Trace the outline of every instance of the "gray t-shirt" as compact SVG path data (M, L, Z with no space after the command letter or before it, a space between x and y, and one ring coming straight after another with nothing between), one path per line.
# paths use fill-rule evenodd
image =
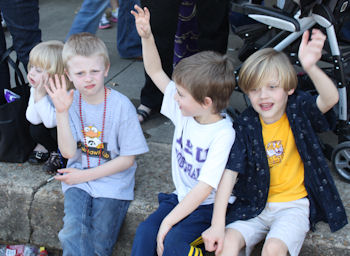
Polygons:
M119 156L125 156L142 154L149 150L137 117L135 108L127 97L114 90L110 90L107 99L105 123L103 134L103 144L101 140L102 134L102 124L104 103L93 105L86 103L82 98L82 113L87 145L89 150L89 156L90 168L97 166L99 161L100 148L103 147L100 165ZM136 169L136 161L133 166L126 170L118 173L95 180L70 186L62 182L62 189L64 193L69 187L77 187L87 192L93 197L101 197L118 199L123 200L132 200L134 197L134 177ZM74 157L68 160L67 168L86 169L88 165L87 160L86 149L84 145L84 140L79 110L79 92L75 90L73 103L69 111L71 129L74 138L77 142L78 148Z

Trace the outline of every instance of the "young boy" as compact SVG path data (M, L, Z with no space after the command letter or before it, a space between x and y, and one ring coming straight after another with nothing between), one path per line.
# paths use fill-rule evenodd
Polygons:
M310 228L314 231L316 222L321 220L329 223L331 231L335 231L347 224L345 211L319 144L316 133L330 129L327 119L331 109L338 102L338 92L332 81L317 65L317 61L320 59L325 37L319 30L313 29L310 42L308 30L304 33L299 50L299 58L303 68L311 78L319 95L314 97L305 92L296 90L297 78L293 67L285 55L272 49L264 49L257 52L247 59L240 71L240 87L248 96L252 105L239 118L235 124L237 138L232 148L225 172L219 187L213 215L212 227L202 234L206 249L210 251L216 251L216 255L237 255L242 248L246 247L245 254L249 255L254 246L266 236L261 255L298 255L306 235ZM227 220L230 224L225 227L225 216L228 199L234 186L233 194L237 197L235 203L228 208ZM239 178L235 185L237 173Z
M215 192L225 167L235 134L228 116L219 114L226 107L235 84L233 73L233 66L226 57L212 52L202 52L184 59L175 67L172 82L163 70L151 30L149 22L150 16L148 9L135 6L137 12L131 11L135 17L137 29L142 39L143 58L146 71L156 85L164 94L161 112L174 123L175 129L172 147L172 175L176 190L173 194L159 194L159 208L138 227L134 240L132 255L202 255L200 249L190 245L210 224Z
M136 170L135 155L145 153L148 148L138 121L135 108L125 96L104 86L104 77L107 76L110 64L106 47L104 43L94 35L86 33L72 35L64 46L62 55L68 78L74 84L76 91L67 92L65 82L56 75L55 80L50 79L50 86L47 90L52 99L56 109L58 140L59 149L64 157L68 158L67 168L58 171L63 176L56 176L56 179L62 181L62 188L65 196L64 209L65 213L63 229L59 233L64 255L111 255L112 250L130 202L133 198L134 176Z

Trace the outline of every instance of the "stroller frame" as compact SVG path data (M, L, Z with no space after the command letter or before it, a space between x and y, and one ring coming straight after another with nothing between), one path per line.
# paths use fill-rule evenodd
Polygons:
M250 3L238 3L232 2L232 11L244 14L253 19L270 27L282 30L258 49L271 47L278 51L283 51L295 41L300 38L305 31L315 26L319 26L325 29L331 57L324 53L321 60L332 67L330 77L335 81L339 94L339 99L337 113L338 113L336 130L334 132L338 137L338 145L333 148L329 145L324 145L324 151L327 158L331 160L334 168L339 175L350 183L350 134L348 106L348 89L350 81L346 81L344 71L344 56L339 47L335 26L336 21L333 13L338 3L337 0L330 0L325 3L318 1L307 16L301 18L301 8L294 15L276 8L272 8ZM300 65L298 59L297 52L287 52L293 64ZM344 11L350 9L350 4L348 1L338 1L342 3L340 10ZM243 34L243 39L250 36L247 34ZM323 68L329 75L329 68ZM344 50L350 53L350 47ZM236 70L236 77L238 74L238 70Z

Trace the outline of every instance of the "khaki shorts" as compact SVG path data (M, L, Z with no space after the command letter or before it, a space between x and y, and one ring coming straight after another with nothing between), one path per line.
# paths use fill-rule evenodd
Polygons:
M226 226L226 228L231 228L240 232L244 238L246 244L245 251L245 255L250 255L255 245L264 239L266 235L266 240L270 238L277 238L283 241L286 245L291 256L298 255L306 235L309 230L309 200L306 198L302 198L291 202L271 203L267 203L265 209L257 217L244 221L236 221Z

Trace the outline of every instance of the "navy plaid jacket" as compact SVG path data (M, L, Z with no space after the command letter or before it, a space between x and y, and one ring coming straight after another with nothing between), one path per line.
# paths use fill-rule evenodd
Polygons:
M292 131L294 135L297 148L304 165L304 182L310 203L310 226L313 231L315 228L315 224L319 221L323 221L328 222L332 233L347 224L347 219L344 207L342 203L330 172L329 167L324 156L316 133L329 130L330 126L327 117L334 117L333 111L329 111L325 116L321 113L316 104L316 97L312 96L304 91L296 90L288 99L286 112ZM267 200L270 182L270 177L269 168L262 136L262 129L258 114L252 107L248 107L235 122L236 135L236 139L231 151L226 168L238 172L238 180L234 187L233 194L237 197L235 202L228 207L226 223L230 223L236 220L245 220L255 217L260 214L265 207Z

